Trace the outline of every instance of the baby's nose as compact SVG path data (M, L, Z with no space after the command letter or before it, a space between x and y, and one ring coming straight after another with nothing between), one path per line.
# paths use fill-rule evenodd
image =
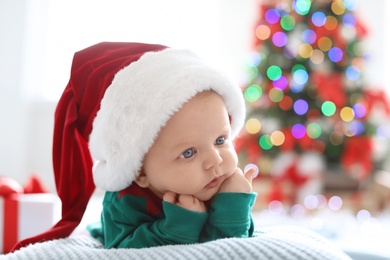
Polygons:
M204 164L204 165L206 169L211 169L209 168L215 167L219 165L223 162L223 160L218 149L215 149L215 148L211 150L205 155Z

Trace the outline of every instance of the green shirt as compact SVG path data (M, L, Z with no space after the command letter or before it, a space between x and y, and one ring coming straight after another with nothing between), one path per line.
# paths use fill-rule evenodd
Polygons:
M234 237L249 237L253 235L254 226L251 214L251 209L256 198L256 193L217 193L209 203L208 212L202 213L191 211L170 203L163 201L152 193L149 189L140 188L137 184L133 184L121 192L106 192L103 202L103 210L101 218L101 226L90 229L91 235L101 240L106 248L141 248L173 244L189 244L209 241L221 238Z

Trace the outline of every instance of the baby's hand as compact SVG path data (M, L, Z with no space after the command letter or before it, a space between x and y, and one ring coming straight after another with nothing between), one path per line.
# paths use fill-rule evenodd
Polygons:
M163 200L170 203L177 205L191 211L200 212L205 212L207 211L206 206L203 201L201 201L197 198L191 195L182 195L174 193L169 191L169 192L165 193L163 197Z
M231 176L223 182L219 190L219 192L237 192L250 193L252 190L252 179L256 177L258 172L258 168L251 167L243 174L241 169L237 168L235 170L232 176Z

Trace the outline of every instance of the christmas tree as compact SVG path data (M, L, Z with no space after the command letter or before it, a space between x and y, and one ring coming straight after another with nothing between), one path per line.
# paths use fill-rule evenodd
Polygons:
M379 138L386 123L375 120L378 106L389 115L389 108L384 93L372 89L365 83L363 74L367 56L363 41L367 31L355 13L356 5L353 1L331 0L281 0L279 1L263 1L260 10L260 18L254 30L255 47L248 65L248 78L243 87L244 96L247 103L247 119L245 127L236 144L241 161L258 164L261 175L267 175L277 179L289 179L298 186L313 178L318 179L326 169L337 168L338 174L344 174L361 183L370 178L375 169L379 168L384 158L378 155L374 141Z

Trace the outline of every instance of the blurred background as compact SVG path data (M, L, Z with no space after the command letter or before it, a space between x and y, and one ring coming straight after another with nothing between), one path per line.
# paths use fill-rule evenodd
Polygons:
M340 238L339 230L348 227L357 232L356 226L350 227L346 223L356 223L360 232L374 231L379 242L388 225L390 202L390 108L389 104L390 84L390 49L390 16L390 2L385 0L366 1L286 0L275 1L259 0L168 0L164 1L154 0L135 1L123 0L106 1L100 0L58 1L0 0L0 176L10 177L23 184L33 175L37 176L50 191L56 193L51 161L53 118L56 103L68 81L73 53L101 41L128 41L164 44L171 47L192 49L208 62L229 73L242 87L246 99L248 114L245 126L236 144L242 166L252 163L260 167L260 174L253 186L260 195L254 208L261 224L269 224L276 219L306 225L330 237Z

